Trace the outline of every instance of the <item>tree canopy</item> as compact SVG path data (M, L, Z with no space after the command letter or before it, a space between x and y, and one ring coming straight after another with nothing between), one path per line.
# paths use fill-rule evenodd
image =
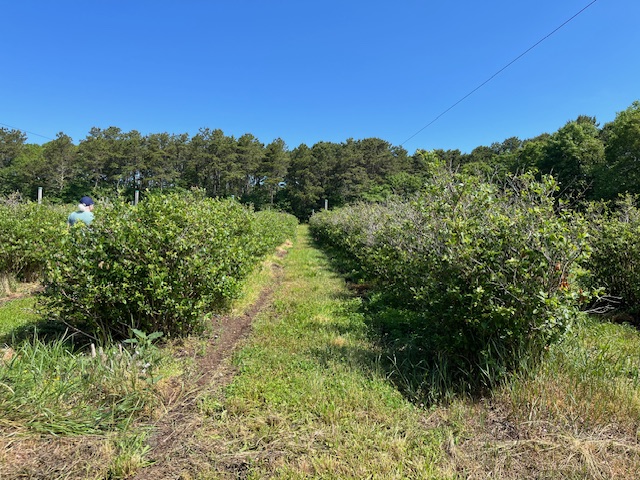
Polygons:
M529 139L510 138L487 145L479 145L468 154L456 150L418 150L413 154L380 138L348 139L340 143L321 141L311 146L302 144L290 150L281 137L265 144L248 132L237 139L218 129L202 128L193 136L183 133L155 133L144 135L135 130L126 132L115 126L103 129L95 127L76 145L61 131L54 140L42 145L28 144L26 135L19 130L0 128L0 197L18 192L25 198L35 198L38 187L44 187L46 198L54 202L71 202L85 194L107 197L115 192L131 194L133 190L178 189L203 188L210 197L235 197L258 208L277 207L305 219L328 202L332 208L360 200L379 200L391 195L409 195L418 190L434 161L442 162L452 169L487 177L497 177L531 170L554 175L558 181L563 195L589 199L612 199L623 193L640 193L640 169L636 168L640 158L640 102L636 101L601 128L594 117L580 115L552 133L544 133Z

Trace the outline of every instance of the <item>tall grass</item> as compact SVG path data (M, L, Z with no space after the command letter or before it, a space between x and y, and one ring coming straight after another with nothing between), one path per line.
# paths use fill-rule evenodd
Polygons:
M585 318L576 326L573 335L569 335L560 343L550 348L546 360L541 364L512 378L502 394L509 397L514 413L519 420L529 422L533 425L551 422L558 427L562 427L577 433L593 432L605 429L613 429L633 438L640 430L640 335L636 329L630 326L601 322L593 318Z
M593 318L586 318L577 322L573 331L561 342L550 347L544 362L523 368L489 396L464 405L460 414L462 428L458 436L458 446L452 453L452 461L471 478L573 478L588 479L635 478L640 468L640 355L640 335L634 328L601 322Z
M2 478L126 478L149 462L145 459L149 449L145 442L149 430L140 424L153 416L160 402L157 386L161 373L170 372L174 365L167 355L138 336L128 348L117 345L94 349L79 349L71 338L51 329L49 325L40 321L34 309L35 299L29 296L0 304L0 368L0 452L0 469Z
M155 359L139 357L135 352L114 346L106 350L101 350L95 355L73 351L67 339L62 338L46 342L34 335L33 339L14 346L12 356L0 369L0 410L2 414L2 422L20 425L30 431L58 435L96 434L102 432L126 428L133 415L139 416L141 412L150 412L154 405L155 398L151 389L152 382L148 372Z

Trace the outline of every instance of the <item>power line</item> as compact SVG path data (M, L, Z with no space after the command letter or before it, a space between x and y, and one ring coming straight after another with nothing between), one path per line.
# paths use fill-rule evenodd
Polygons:
M51 138L37 133L36 133L21 129L4 123L0 123L0 125L16 130L43 138L47 139L48 140L55 140Z
M412 135L400 144L400 147L434 123L440 118L478 90L488 83L494 78L536 47L554 34L594 4L598 0L593 0L587 5L556 28L508 63L476 87L453 104L438 115L426 125Z

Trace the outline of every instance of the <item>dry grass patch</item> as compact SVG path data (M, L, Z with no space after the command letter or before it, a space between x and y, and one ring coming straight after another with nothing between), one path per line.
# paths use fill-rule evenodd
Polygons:
M112 466L120 453L109 438L85 436L79 437L48 437L44 438L28 436L10 435L5 434L0 439L0 469L2 473L2 478L20 478L65 479L71 478L84 479L103 479L108 477Z
M475 402L460 402L445 409L439 422L451 422L451 412L457 411L454 424L458 426L460 442L449 452L452 465L471 479L490 478L518 479L527 478L568 478L593 479L634 478L640 470L640 390L638 385L640 334L633 329L588 319L578 325L574 336L551 348L545 362L514 377L488 399Z

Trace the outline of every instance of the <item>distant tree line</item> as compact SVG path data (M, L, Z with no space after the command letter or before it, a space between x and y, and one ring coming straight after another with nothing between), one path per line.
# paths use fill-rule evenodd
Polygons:
M25 198L35 198L38 187L43 187L49 200L55 202L71 202L88 193L98 196L109 196L116 192L128 194L135 190L204 188L210 197L235 197L260 209L273 206L305 219L315 210L323 208L326 199L332 208L360 200L380 200L392 194L405 196L419 190L434 158L445 162L455 169L491 178L533 170L554 175L561 185L563 196L586 199L613 199L621 193L640 193L640 102L636 101L613 120L601 127L594 117L581 115L554 132L524 140L514 137L463 153L459 150L417 150L412 156L403 148L378 138L349 139L341 143L319 142L311 146L302 144L290 150L282 139L278 138L266 145L248 133L237 138L225 135L222 130L202 128L196 135L160 133L143 135L136 131L125 132L114 126L105 129L93 128L76 146L71 138L62 132L53 140L42 145L26 143L26 135L19 130L0 128L0 197L18 192Z

